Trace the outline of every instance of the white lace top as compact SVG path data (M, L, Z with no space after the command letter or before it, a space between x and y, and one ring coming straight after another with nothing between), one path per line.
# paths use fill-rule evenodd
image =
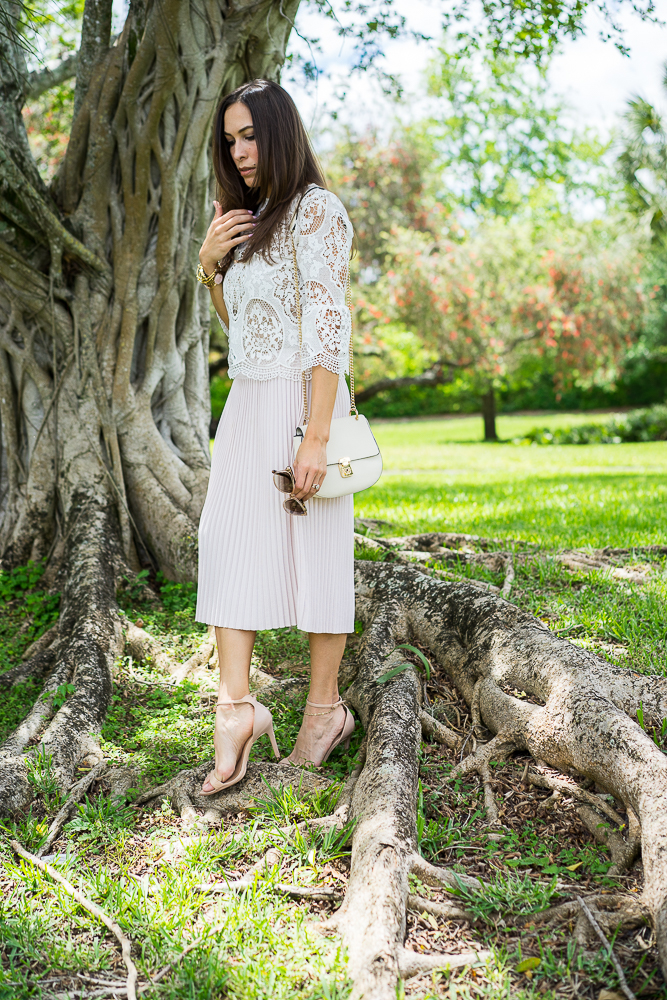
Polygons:
M271 263L256 253L244 264L242 247L236 248L234 261L224 277L223 294L230 321L228 333L229 345L229 377L243 376L258 380L266 380L278 377L296 380L302 378L292 250L289 230L298 204L294 236L297 251L302 319L303 365L308 379L311 375L311 367L320 365L340 376L349 370L350 314L345 299L352 235L352 227L343 204L334 193L312 185L300 200L295 199L273 239L270 249Z

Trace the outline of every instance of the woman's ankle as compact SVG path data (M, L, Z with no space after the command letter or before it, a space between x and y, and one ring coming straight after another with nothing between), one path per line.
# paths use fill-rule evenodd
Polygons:
M314 692L310 690L307 696L307 702L311 705L320 706L324 708L329 707L333 707L340 701L337 686L332 693L330 689L323 691L322 690Z
M228 681L221 678L218 691L218 702L232 703L240 700L249 695L249 688L248 681L238 681L236 680Z

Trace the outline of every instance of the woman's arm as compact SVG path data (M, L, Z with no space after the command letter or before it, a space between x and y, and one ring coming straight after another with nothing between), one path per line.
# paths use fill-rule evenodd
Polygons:
M200 262L206 274L210 275L215 269L217 261L223 258L238 245L248 240L255 224L253 214L248 210L241 209L228 212L223 215L221 205L215 200L215 214L199 253ZM229 318L225 303L221 284L212 284L209 288L213 304L226 328L229 326Z
M340 376L319 365L312 368L312 385L310 415L303 441L298 450L294 463L294 468L296 483L295 496L304 500L315 495L314 484L320 485L326 476L327 468L326 448L329 438L331 420Z
M299 214L307 222L297 235L297 254L302 285L302 356L307 367L312 367L312 390L309 422L294 464L296 483L295 495L302 500L314 495L313 485L321 485L326 473L326 448L339 379L345 371L349 350L351 319L346 297L352 230L343 205L331 192L313 189L304 196Z

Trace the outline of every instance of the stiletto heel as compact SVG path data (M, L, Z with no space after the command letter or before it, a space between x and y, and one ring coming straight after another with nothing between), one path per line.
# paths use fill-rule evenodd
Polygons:
M280 752L278 748L274 733L273 724L271 724L271 727L268 733L273 751L275 757L278 758L280 757Z
M263 735L268 735L275 755L279 758L280 754L275 738L271 713L251 695L247 695L240 699L217 703L215 708L246 703L251 704L254 708L253 732L244 745L239 756L233 773L226 781L222 782L215 776L215 769L209 774L204 784L209 783L214 787L209 791L200 790L202 795L212 795L241 781L247 771L249 753L254 743Z

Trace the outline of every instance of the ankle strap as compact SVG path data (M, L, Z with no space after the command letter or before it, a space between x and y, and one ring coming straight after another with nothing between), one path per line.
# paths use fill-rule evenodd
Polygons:
M304 712L304 716L312 717L328 715L333 713L337 707L343 705L343 700L340 696L337 702L330 704L322 704L314 703L307 699L306 703L308 706L325 709L326 711L314 713Z
M344 703L342 697L338 697L340 698L334 703L330 704L323 704L315 703L306 698L306 703L312 707L323 708L328 708L332 710Z
M253 704L255 700L253 696L249 694L240 699L229 699L223 702L217 702L215 707L222 707L239 704L245 703L249 703Z

